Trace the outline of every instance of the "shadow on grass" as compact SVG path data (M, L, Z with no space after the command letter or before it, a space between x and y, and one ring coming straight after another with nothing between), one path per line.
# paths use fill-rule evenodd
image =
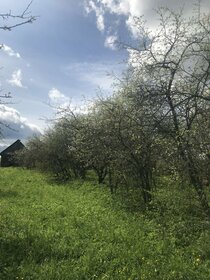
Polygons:
M0 236L0 279L3 280L3 279L7 280L16 279L17 276L21 274L21 266L24 270L24 266L31 266L32 270L34 266L36 268L45 263L48 263L52 261L56 262L56 263L64 260L71 259L78 260L82 256L84 252L84 248L78 247L70 248L70 246L60 249L56 246L57 240L50 240L42 237L36 236L28 236L24 238L14 238L2 239Z
M143 200L142 196L141 191L139 188L135 188L131 189L132 188L127 188L127 190L124 186L124 188L119 188L114 195L114 197L116 201L116 203L120 204L121 208L122 208L127 212L134 213L138 212L140 213L144 213L146 210L146 206Z
M0 189L0 198L7 198L14 197L18 196L18 192L14 191L10 191L9 189L9 191L5 191Z

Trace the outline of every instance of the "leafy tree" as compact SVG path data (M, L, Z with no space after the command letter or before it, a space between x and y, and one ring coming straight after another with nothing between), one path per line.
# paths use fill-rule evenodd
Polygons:
M210 16L202 15L199 11L193 18L187 19L180 13L175 13L167 9L161 8L158 12L160 19L160 24L156 31L147 29L141 19L136 18L136 26L139 30L139 46L129 46L129 67L125 77L111 97L96 99L86 114L75 113L67 109L62 116L44 136L41 141L41 147L37 154L39 158L36 165L55 174L58 178L85 177L86 170L95 170L99 183L108 182L111 192L120 186L138 187L141 191L144 203L148 205L152 201L155 182L158 176L171 175L194 187L204 210L209 214L209 207L204 185L204 181L209 181L210 159L210 109L210 93L209 89L210 79ZM29 147L29 152L34 148Z
M42 163L44 159L43 154L44 156L44 147L43 143L39 137L37 136L33 136L35 137L30 138L26 145L26 148L16 152L16 160L19 166L22 166L28 168L40 168L41 170Z
M168 129L163 133L173 144L176 148L173 150L175 158L178 160L179 172L184 171L190 182L195 188L204 209L209 213L209 207L203 186L200 177L200 170L197 165L197 159L200 157L203 146L198 133L197 127L205 118L206 112L209 108L210 95L209 94L210 70L210 18L207 14L202 16L199 11L193 18L185 19L182 13L175 13L162 7L158 12L160 19L160 24L158 29L154 32L146 28L140 19L136 19L136 26L139 31L139 35L141 39L139 47L135 48L130 47L130 53L131 65L133 72L133 81L136 87L136 100L144 98L150 104L154 106L153 111L149 105L148 116L153 122L154 126L153 128L163 132L164 128Z

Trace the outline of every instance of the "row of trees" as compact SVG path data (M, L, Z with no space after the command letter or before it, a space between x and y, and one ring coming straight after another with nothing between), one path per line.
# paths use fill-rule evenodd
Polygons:
M129 53L129 68L112 96L95 100L86 113L75 113L67 109L48 132L40 139L35 137L29 141L23 158L27 166L50 170L59 177L65 179L75 176L85 177L87 170L95 170L100 184L106 179L112 192L119 186L126 185L141 188L144 202L149 203L152 198L152 191L157 177L167 174L175 175L189 183L196 191L199 199L205 211L209 213L209 206L205 191L204 182L209 181L210 132L210 15L203 15L198 11L193 18L187 19L180 13L175 13L167 9L161 8L158 12L160 19L160 24L156 31L147 29L141 19L136 18L136 27L139 32L139 40L137 47L131 46L126 46Z

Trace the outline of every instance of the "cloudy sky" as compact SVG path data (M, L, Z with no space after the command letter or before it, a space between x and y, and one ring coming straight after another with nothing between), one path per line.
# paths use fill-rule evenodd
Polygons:
M144 15L148 23L152 28L156 23L155 8L166 5L174 9L184 5L185 13L190 14L193 8L194 1L186 0L111 0L34 0L30 8L31 14L37 16L37 20L32 24L23 25L10 31L0 30L1 35L0 43L1 47L0 52L0 80L1 94L11 92L12 98L7 100L1 100L0 109L0 123L8 124L13 130L9 130L0 124L1 131L4 135L4 139L0 139L0 147L18 138L22 139L44 130L47 126L45 119L53 117L54 109L50 105L64 105L71 102L72 106L80 105L84 99L89 100L96 95L100 87L104 94L110 94L113 77L107 74L114 73L117 77L126 66L126 58L127 54L124 50L118 51L116 41L129 42L136 37L136 32L132 17ZM31 1L25 0L0 0L0 13L6 13L10 11L14 14L21 14ZM201 5L204 11L210 11L210 0L203 0ZM0 19L0 26L9 25L10 21ZM8 101L4 105L2 101Z

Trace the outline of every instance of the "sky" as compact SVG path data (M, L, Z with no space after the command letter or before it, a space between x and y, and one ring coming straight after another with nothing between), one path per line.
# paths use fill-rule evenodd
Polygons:
M112 93L112 86L115 81L114 77L119 77L126 66L128 54L125 50L119 50L117 42L130 42L138 38L132 17L144 15L149 27L154 28L157 23L157 17L154 11L158 6L167 6L174 9L184 7L184 12L190 15L195 7L194 1L186 0L98 0L34 0L28 10L31 14L38 17L32 24L23 25L10 31L0 30L0 48L0 81L1 95L11 92L12 99L1 99L0 110L0 123L8 124L12 129L0 125L3 136L0 140L0 149L18 139L24 140L35 134L43 133L50 123L46 120L55 118L55 106L65 106L69 103L74 108L94 98L98 94L108 95ZM0 13L6 13L10 11L17 15L22 13L31 1L25 0L0 0ZM201 4L203 11L210 12L210 0L203 0ZM10 20L0 20L0 26L11 24Z

